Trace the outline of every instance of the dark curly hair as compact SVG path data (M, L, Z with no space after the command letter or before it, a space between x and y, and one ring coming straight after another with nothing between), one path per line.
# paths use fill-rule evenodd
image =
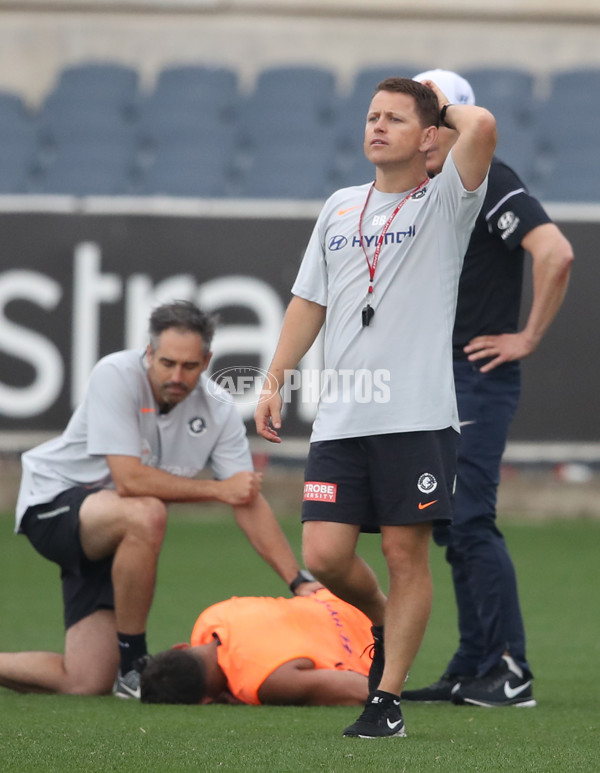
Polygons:
M157 654L150 658L141 675L141 701L145 703L180 704L199 704L205 696L206 690L206 669L203 662L186 650L171 649Z

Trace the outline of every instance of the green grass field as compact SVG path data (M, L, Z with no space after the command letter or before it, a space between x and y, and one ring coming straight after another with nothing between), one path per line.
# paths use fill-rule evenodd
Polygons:
M600 522L583 520L538 523L505 519L502 524L517 567L529 640L529 657L536 675L534 690L539 706L534 709L482 709L450 706L404 705L407 739L364 740L342 739L341 730L357 717L357 708L198 707L146 706L109 697L89 698L19 695L0 688L0 770L21 773L32 771L146 771L267 771L296 773L361 771L458 772L598 771L600 767L600 691L597 674L600 657L598 605ZM253 553L231 518L207 507L201 516L185 508L172 515L160 565L158 587L147 634L153 651L187 639L196 616L204 606L232 595L286 595L286 588ZM12 514L0 515L0 649L62 649L61 604L57 569L34 552L24 537L12 536ZM419 686L440 676L456 642L455 610L448 569L438 548L432 548L435 594L434 609L426 637L411 674L411 685ZM363 536L360 551L384 578L377 536ZM292 545L300 547L300 527L294 517L281 520Z

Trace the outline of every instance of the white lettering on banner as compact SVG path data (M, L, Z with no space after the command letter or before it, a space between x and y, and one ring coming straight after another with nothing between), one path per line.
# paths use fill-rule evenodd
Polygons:
M176 299L197 301L207 312L226 307L248 307L259 319L258 325L228 325L217 329L213 343L213 369L221 356L247 354L258 355L259 366L266 369L276 345L284 311L282 303L276 292L263 281L251 277L239 276L223 277L198 285L192 275L177 275L169 277L154 285L151 277L146 274L134 274L126 281L125 348L143 347L147 342L147 327L149 314L156 305ZM73 350L83 352L73 362L72 408L76 406L83 396L89 374L99 355L99 306L101 302L113 303L121 298L123 280L114 274L101 274L99 245L90 243L77 245L75 253L75 292L76 302ZM250 419L254 411L254 405L240 404L239 409L244 420Z
M100 319L99 306L103 303L114 303L120 299L122 291L122 282L116 274L101 274L101 254L99 245L91 242L87 242L76 245L74 257L74 267L72 343L71 398L73 408L82 401L89 375L99 356L99 339Z
M8 320L4 314L4 310L9 303L18 299L26 300L47 310L54 310L58 305L62 296L62 289L59 283L41 273L27 270L15 270L0 274L0 350L30 364L36 373L32 383L25 387L12 387L0 382L0 413L15 418L29 417L43 412L52 405L58 396L63 385L63 364L60 353L54 343L41 335Z
M212 369L218 370L220 357L252 358L265 372L275 349L285 310L277 292L267 283L256 278L239 275L220 277L199 285L191 274L173 275L155 283L150 275L143 273L134 274L125 279L115 273L102 273L100 245L93 242L82 242L75 246L73 258L73 285L71 377L71 408L75 408L82 400L90 373L100 355L102 304L116 304L123 299L125 327L122 344L118 342L112 349L144 347L147 341L148 315L156 305L176 299L197 301L206 310L213 312L230 307L248 309L258 321L245 324L223 325L217 329L213 343ZM64 387L65 364L57 347L43 335L8 320L3 311L11 301L24 299L51 311L57 307L63 293L60 283L42 273L23 270L0 272L0 350L31 365L35 372L35 379L31 385L15 387L0 382L0 414L21 418L35 417L43 413L56 401ZM245 393L232 395L245 421L251 419L255 405L243 400Z

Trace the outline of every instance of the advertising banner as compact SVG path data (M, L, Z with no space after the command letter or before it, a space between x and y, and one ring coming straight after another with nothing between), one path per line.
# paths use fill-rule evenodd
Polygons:
M155 304L174 299L190 299L219 314L220 324L214 342L213 373L233 395L246 421L251 421L258 390L275 348L293 281L317 216L271 216L267 206L262 216L247 216L232 202L223 205L224 212L194 216L125 213L47 212L5 212L0 214L0 431L59 433L81 398L91 368L101 356L122 348L145 347L148 315ZM573 276L564 306L536 353L523 364L524 391L513 427L511 439L532 441L597 442L600 438L598 345L600 266L594 251L600 228L597 222L559 223L576 250ZM289 437L308 437L319 391L320 341L301 363L302 378L289 384L284 433Z

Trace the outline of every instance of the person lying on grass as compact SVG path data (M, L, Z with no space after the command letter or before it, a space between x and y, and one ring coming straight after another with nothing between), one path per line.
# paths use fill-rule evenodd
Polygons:
M368 675L371 659L369 650L372 643L371 622L362 612L338 598L325 588L307 596L290 598L256 597L234 597L211 606L202 612L195 623L189 644L181 644L147 659L141 675L141 701L148 703L175 703L190 704L227 703L293 705L362 705L368 696Z

